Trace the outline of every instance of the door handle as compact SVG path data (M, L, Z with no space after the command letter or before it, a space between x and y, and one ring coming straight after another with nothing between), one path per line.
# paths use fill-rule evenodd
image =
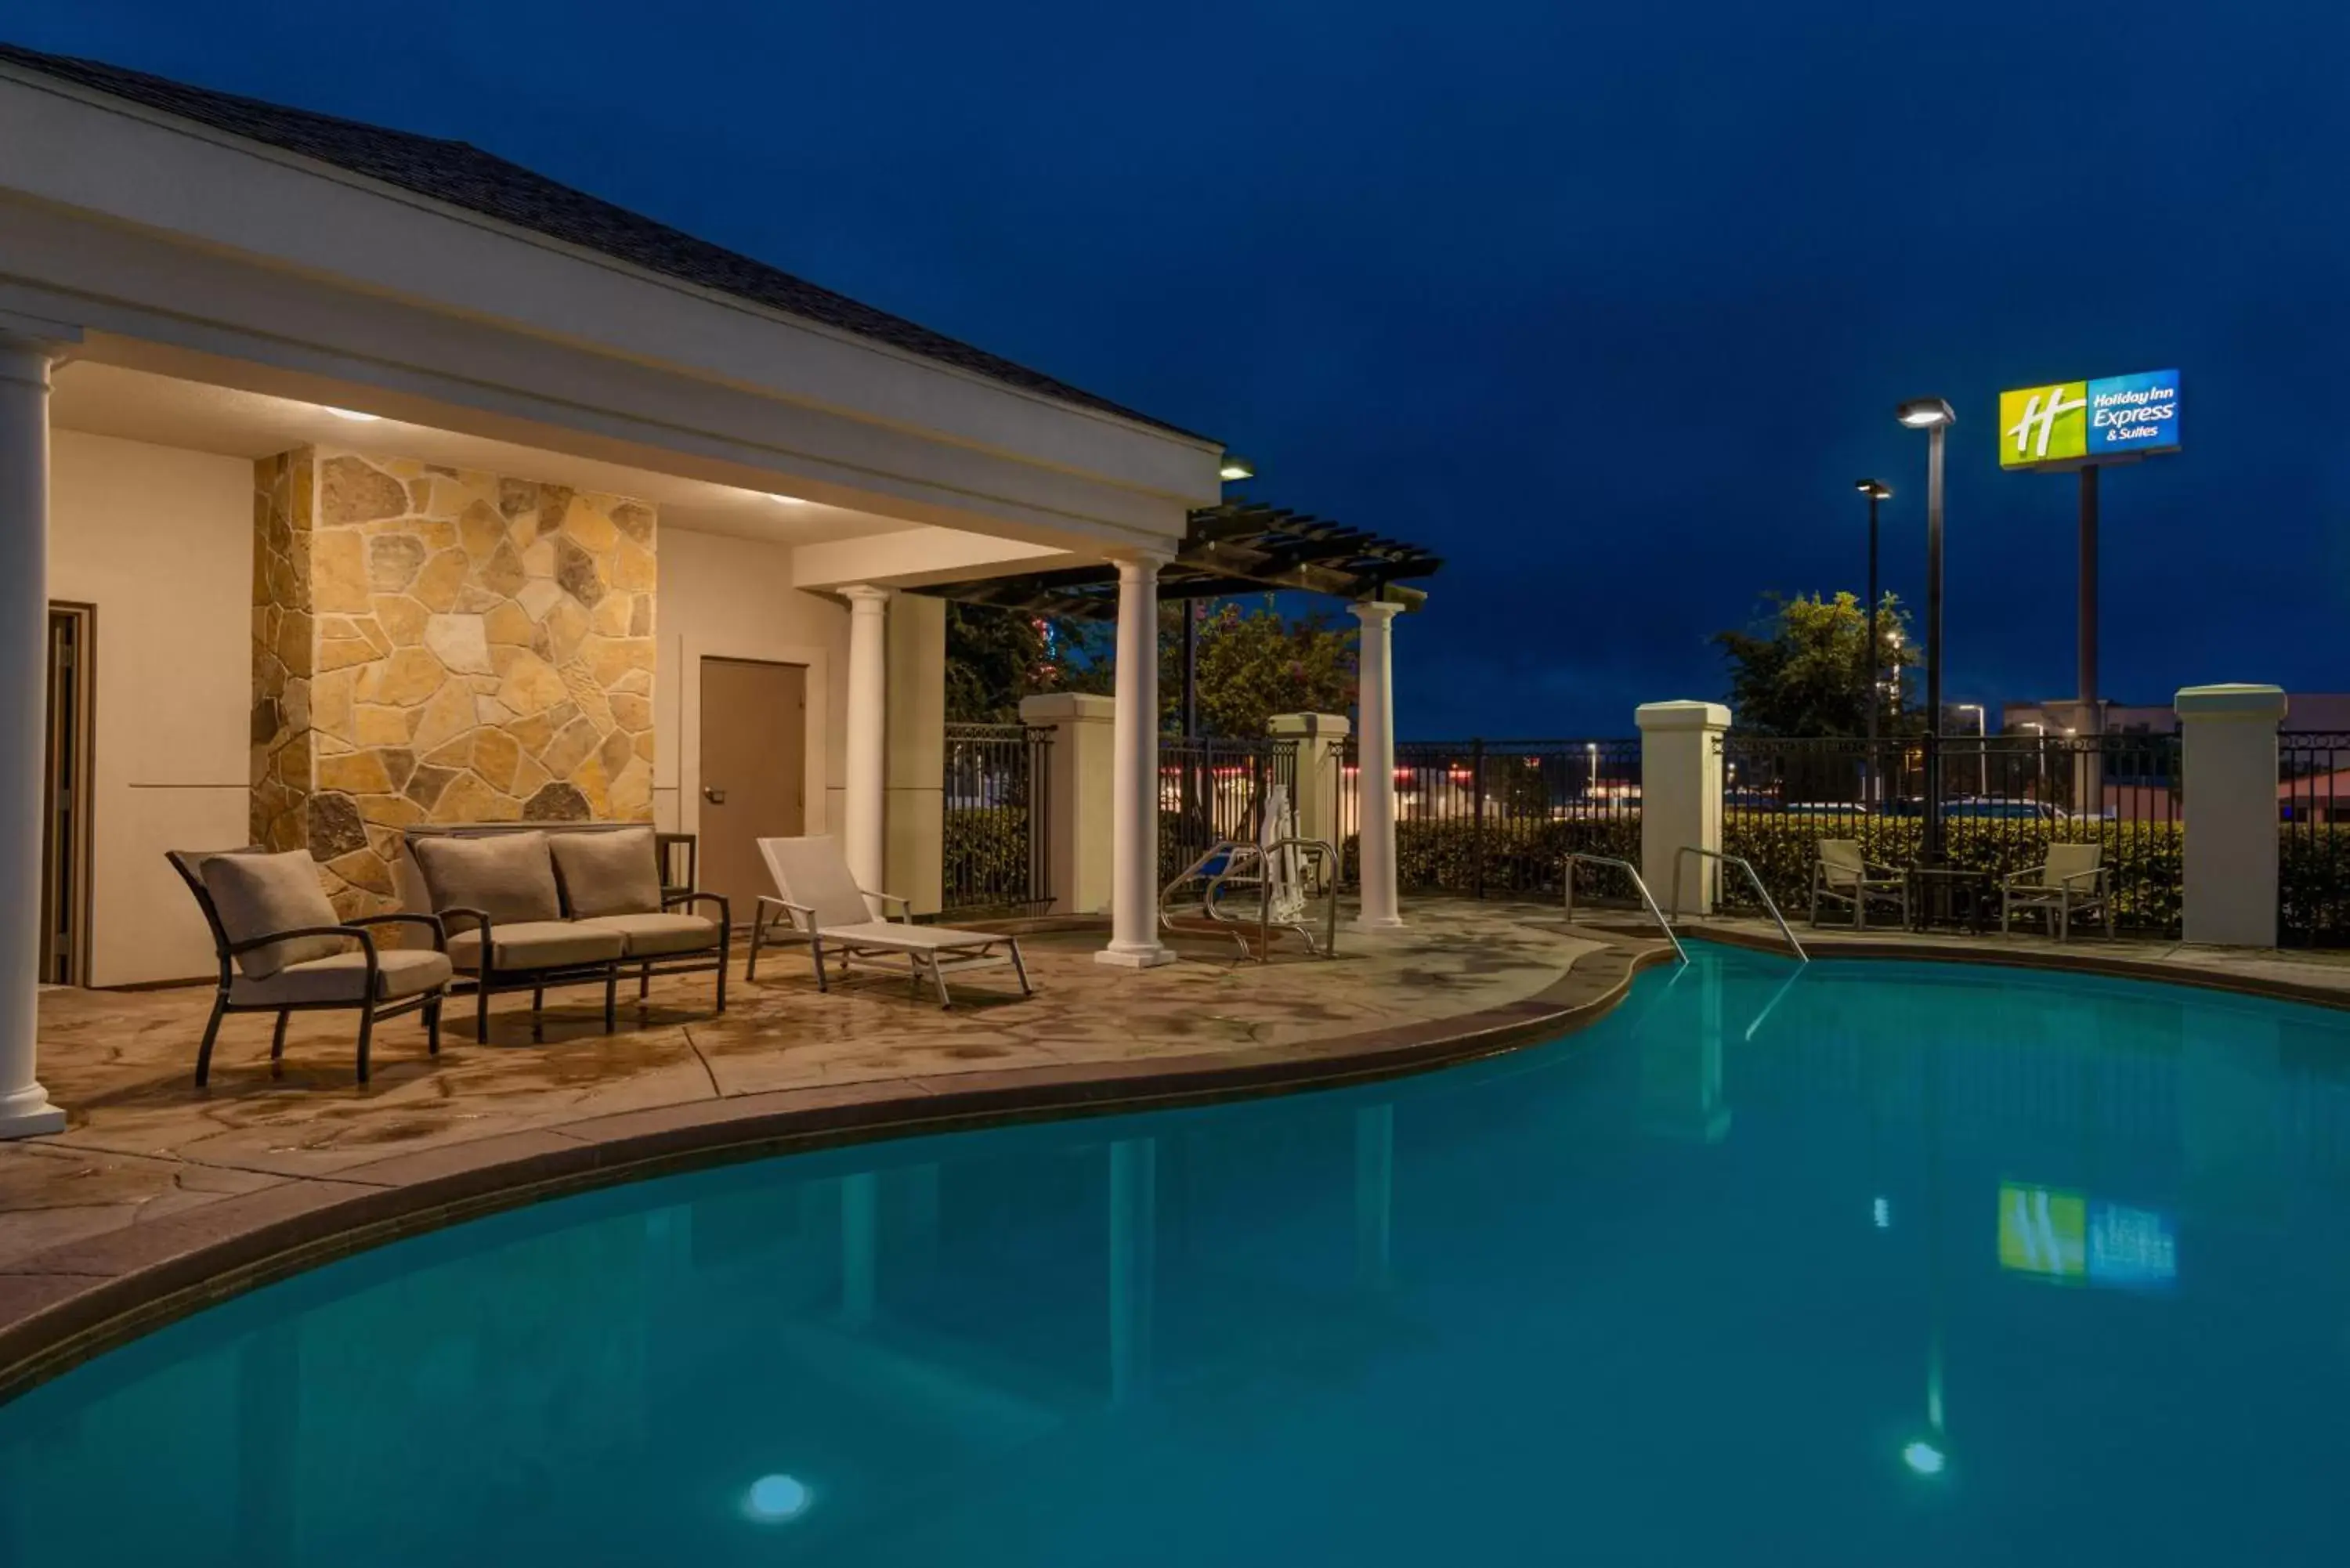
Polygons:
M705 787L702 792L705 799L709 804L722 805L725 803L726 792L723 788L714 787Z

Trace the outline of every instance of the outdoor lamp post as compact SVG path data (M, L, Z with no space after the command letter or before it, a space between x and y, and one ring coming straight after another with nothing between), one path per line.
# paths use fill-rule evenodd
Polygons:
M1877 762L1880 681L1884 663L1878 628L1879 601L1879 505L1893 495L1890 487L1877 479L1861 479L1855 487L1868 499L1868 552L1866 579L1867 606L1866 614L1867 675L1865 687L1866 753L1865 779L1871 804L1879 806Z
M1958 711L1973 713L1977 721L1978 753L1978 795L1989 796L1987 761L1987 722L1986 711L1982 705L1971 703L1954 704Z
M1897 420L1907 428L1925 430L1929 437L1928 485L1927 678L1926 705L1929 718L1925 752L1924 857L1929 865L1940 862L1943 850L1940 746L1943 654L1942 631L1945 440L1948 429L1956 420L1950 403L1939 397L1907 400L1896 408Z

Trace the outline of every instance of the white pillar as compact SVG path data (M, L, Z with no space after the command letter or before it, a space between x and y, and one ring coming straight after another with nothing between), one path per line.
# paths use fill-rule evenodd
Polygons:
M0 896L10 901L0 919L0 1139L62 1131L65 1113L51 1104L36 1075L43 826L43 764L47 715L47 545L48 517L48 399L50 369L65 339L20 334L0 321Z
M843 839L847 864L859 887L872 892L904 892L884 887L886 846L885 817L887 711L887 608L890 590L857 584L841 589L851 610L847 697L847 732Z
M1365 600L1349 607L1361 624L1358 656L1358 860L1361 904L1354 926L1361 930L1399 928L1395 837L1395 758L1390 624L1401 606Z
M2182 830L2183 936L2189 943L2270 948L2277 942L2279 882L2278 730L2286 711L2286 694L2277 686L2230 684L2181 689L2174 700L2182 734L2181 776L2188 782L2187 826Z
M1717 852L1722 848L1723 737L1732 719L1729 709L1720 704L1689 700L1642 704L1634 715L1641 736L1641 875L1660 907L1669 908L1676 865L1681 846L1691 846ZM1718 862L1689 857L1679 900L1684 913L1712 913L1719 882Z
M1157 576L1167 556L1139 552L1118 559L1119 605L1115 672L1117 704L1114 724L1112 941L1094 956L1101 962L1140 969L1171 961L1173 956L1158 940L1156 912L1158 888L1159 737Z

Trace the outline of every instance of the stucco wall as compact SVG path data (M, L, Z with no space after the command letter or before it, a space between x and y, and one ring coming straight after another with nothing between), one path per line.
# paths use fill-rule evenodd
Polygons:
M652 721L657 524L652 507L625 497L399 459L306 450L255 463L253 775L255 835L284 848L304 842L325 868L328 890L345 914L397 907L400 829L422 821L650 819L655 742Z
M245 461L61 431L54 434L48 590L52 599L95 604L92 937L89 981L110 986L213 974L213 947L192 899L162 857L166 849L231 847L246 842L250 541L254 528L252 465Z
M818 834L839 823L845 768L847 614L845 605L793 588L789 546L671 528L663 532L658 611L659 644L655 674L656 816L665 830L698 831L700 778L699 668L702 657L757 659L807 666L809 721L806 830Z

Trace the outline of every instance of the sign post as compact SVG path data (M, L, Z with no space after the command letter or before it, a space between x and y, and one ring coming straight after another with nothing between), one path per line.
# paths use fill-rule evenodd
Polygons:
M2079 582L2076 656L2076 710L2078 732L2093 737L2102 734L2102 707L2098 689L2098 547L2100 466L2181 450L2179 372L2170 369L2012 389L2001 393L2002 467L2008 470L2078 472ZM2079 771L2077 811L2103 811L2102 758L2092 756Z

